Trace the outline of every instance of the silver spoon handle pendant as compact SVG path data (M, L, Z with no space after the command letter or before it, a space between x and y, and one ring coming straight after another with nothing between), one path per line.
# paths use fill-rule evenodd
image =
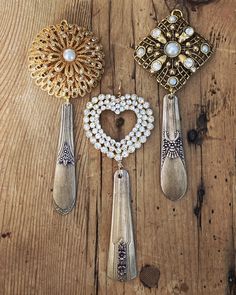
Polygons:
M178 98L174 95L165 95L163 99L163 112L162 133L161 156L161 184L162 190L166 196L168 198L173 201L180 199L185 193L187 188L187 177L184 154L182 135L178 103Z
M115 280L123 281L127 281L137 277L136 258L134 240L132 218L131 209L130 188L129 175L127 171L122 169L123 170L117 170L114 175L113 205L112 210L112 218L110 240L109 250L108 265L108 269L107 273L109 277Z
M62 214L66 214L70 212L73 208L75 203L76 197L76 191L75 168L74 148L73 131L73 115L72 104L68 102L62 104L61 118L60 135L59 134L58 152L55 173L54 181L53 196L55 207L58 212Z

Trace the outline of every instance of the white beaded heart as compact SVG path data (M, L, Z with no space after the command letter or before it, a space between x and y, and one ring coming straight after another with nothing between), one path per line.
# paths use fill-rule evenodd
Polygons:
M129 154L134 152L136 149L140 148L142 144L146 142L147 138L151 133L151 131L154 127L153 123L154 119L153 112L148 102L145 102L144 98L139 97L135 94L128 94L118 97L108 94L101 94L97 97L93 97L90 103L88 102L84 111L84 130L86 131L86 135L95 148L106 154L109 158L113 158L117 161L120 161L124 158L128 157ZM110 110L118 114L126 110L130 110L136 113L137 121L132 131L121 141L116 141L104 133L99 120L101 113L106 110Z

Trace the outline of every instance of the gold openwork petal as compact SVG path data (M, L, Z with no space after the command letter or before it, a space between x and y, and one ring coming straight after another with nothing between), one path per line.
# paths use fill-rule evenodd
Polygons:
M75 24L69 24L65 19L59 24L50 26L40 31L32 43L29 53L28 61L29 65L29 70L31 73L31 77L35 79L36 84L49 94L68 99L83 96L87 93L91 92L92 88L96 86L104 71L104 54L102 50L102 46L92 32L89 31ZM68 50L73 53L72 60L68 59L64 54Z

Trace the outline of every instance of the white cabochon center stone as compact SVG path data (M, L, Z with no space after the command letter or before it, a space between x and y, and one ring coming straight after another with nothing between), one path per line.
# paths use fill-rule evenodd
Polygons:
M167 43L164 49L165 54L169 57L173 58L179 55L181 51L181 47L179 43L175 41L171 41Z
M63 57L65 60L66 61L71 62L75 60L76 56L76 54L74 50L69 48L65 49L63 53Z

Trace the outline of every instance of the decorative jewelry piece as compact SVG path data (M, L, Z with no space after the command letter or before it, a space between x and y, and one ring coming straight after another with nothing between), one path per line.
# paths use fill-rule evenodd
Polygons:
M161 161L161 186L164 193L167 197L173 201L177 200L185 194L187 187L187 176L184 155L178 104L178 98L174 93L183 86L193 73L203 65L208 59L212 53L212 46L190 26L184 18L180 10L174 9L171 14L159 23L143 41L142 40L135 50L134 55L135 60L144 68L149 71L164 88L170 92L164 97L163 102L162 144Z
M113 201L112 218L108 264L108 276L116 280L125 281L132 279L137 275L135 250L131 210L131 203L129 175L127 171L123 169L122 159L127 157L142 145L147 139L154 127L153 123L154 121L153 112L150 107L148 102L145 102L143 97L139 97L135 94L128 94L116 97L109 94L101 94L97 97L93 97L91 102L88 102L84 114L84 128L87 136L94 147L104 153L110 158L114 158L118 163L118 169L114 175ZM110 110L118 114L126 110L134 111L137 117L137 122L133 129L125 138L120 141L116 141L104 133L99 120L101 113L106 110Z
M65 99L65 103L62 104L60 133L58 147L58 153L55 172L53 195L55 206L57 211L62 214L66 214L70 212L74 206L76 197L75 163L74 150L73 127L72 104L68 101L72 98L82 97L96 86L103 73L104 59L104 54L100 43L93 33L75 24L69 24L64 19L60 24L47 27L40 31L33 42L29 52L29 69L31 73L31 77L35 79L36 84L50 95Z

